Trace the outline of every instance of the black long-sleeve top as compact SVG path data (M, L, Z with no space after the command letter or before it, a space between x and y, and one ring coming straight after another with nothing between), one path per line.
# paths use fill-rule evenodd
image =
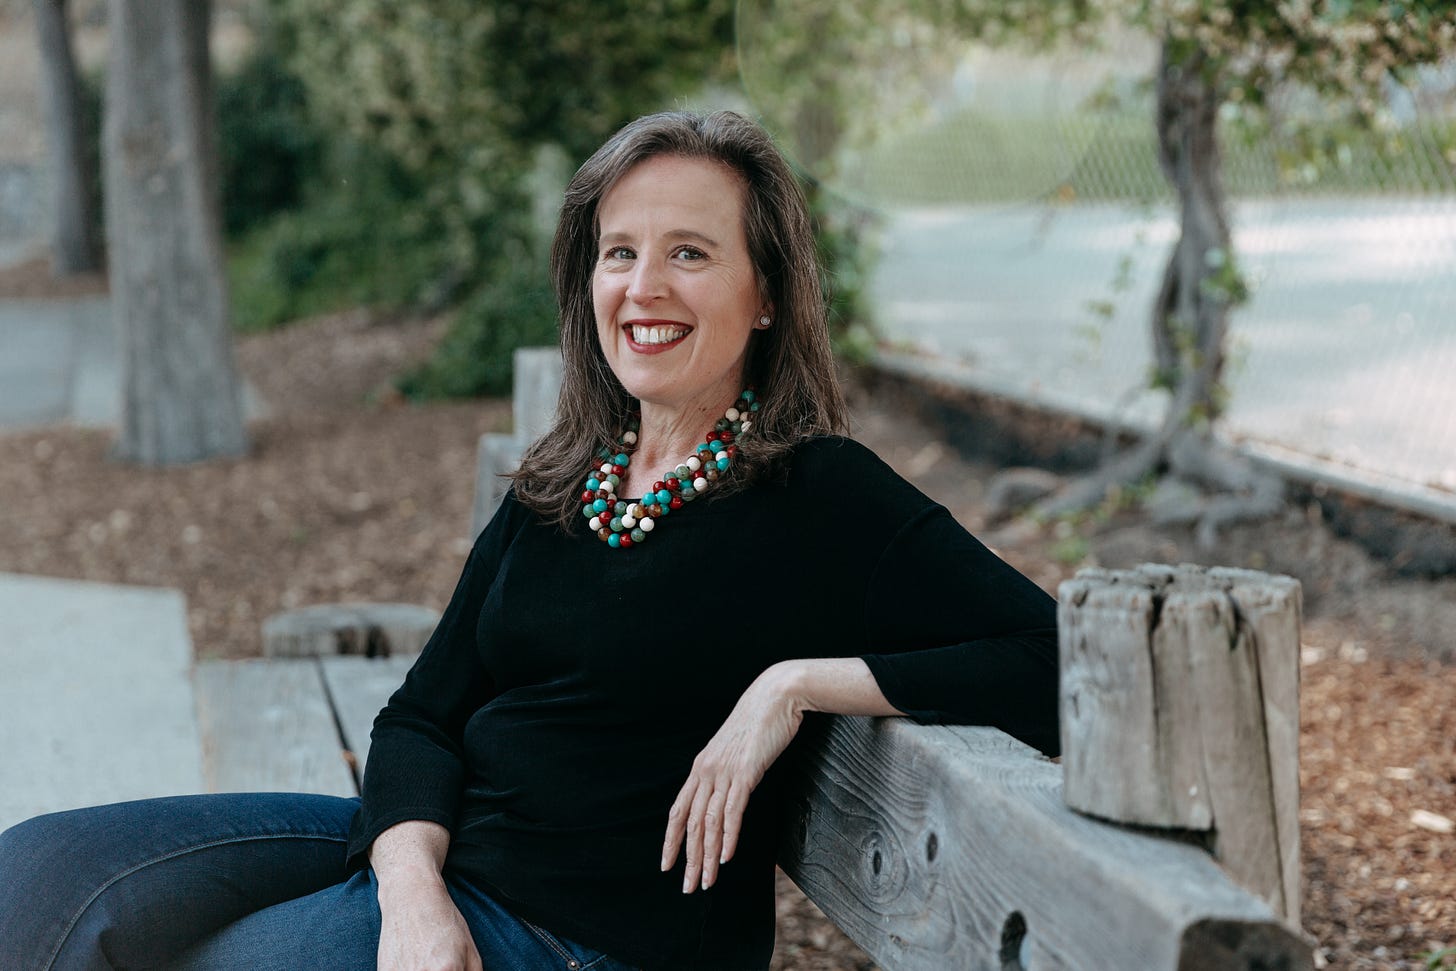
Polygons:
M774 850L779 801L772 771L750 798L738 849L709 890L682 894L686 853L668 873L658 870L669 808L701 752L753 679L775 662L791 658L862 657L889 703L920 722L994 725L1051 755L1058 745L1055 607L1051 598L985 548L947 513L852 440L825 436L797 447L785 478L671 512L645 542L623 551L599 542L584 519L567 533L518 504L510 494L475 544L450 604L418 661L375 722L360 811L353 822L348 854L359 867L379 833L402 820L434 820L453 833L446 866L476 883L515 913L547 929L647 969L739 971L768 968L774 940Z

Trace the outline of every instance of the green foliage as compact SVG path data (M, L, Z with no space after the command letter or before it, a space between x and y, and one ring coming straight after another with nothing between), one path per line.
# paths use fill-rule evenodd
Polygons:
M299 206L306 187L320 180L324 155L323 135L310 118L302 82L286 68L281 55L265 38L236 70L219 76L215 85L224 227L229 236L237 236L275 213Z
M299 209L282 212L259 224L234 243L228 264L235 326L244 331L274 327L299 318L355 305L372 305L391 309L440 307L447 302L460 281L450 253L441 246L442 228L435 215L415 204L421 190L393 161L366 147L344 143L328 154L327 178L302 188L304 199Z
M501 254L539 252L531 217L530 172L542 146L559 146L574 166L630 118L685 100L731 69L731 0L565 0L548 4L440 0L268 0L269 18L289 69L300 79L313 118L335 139L352 142L388 159L416 191L398 213L386 211L396 200L391 196L371 218L331 220L332 235L288 238L286 258L267 260L263 275L282 280L300 270L322 285L348 282L312 256L329 247L369 250L368 231L382 235L403 279L394 285L367 278L386 267L366 261L359 269L359 285L405 303L430 298L445 302L459 289L473 289L433 362L406 382L413 394L467 394L504 390L511 349L521 340L540 341L545 299L517 263ZM368 205L357 187L348 193L354 203ZM402 217L411 223L402 229L390 223Z
M439 397L510 394L512 373L512 352L518 347L557 344L557 309L542 259L526 257L512 261L500 274L464 302L436 354L426 365L401 379L400 389L412 397Z
M1448 947L1419 955L1425 962L1428 971L1435 971L1446 968L1456 968L1456 947Z
M875 224L870 213L833 198L817 183L810 182L807 190L820 259L825 271L824 288L828 303L828 318L831 341L837 356L851 364L866 364L874 351L875 341L867 291L869 274L874 258L873 235Z

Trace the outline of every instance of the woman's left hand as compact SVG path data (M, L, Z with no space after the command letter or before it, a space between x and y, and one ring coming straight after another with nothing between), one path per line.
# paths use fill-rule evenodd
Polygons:
M686 834L686 869L683 893L691 892L700 881L704 890L714 884L720 863L726 863L734 853L749 796L769 767L790 743L802 723L803 711L794 692L790 666L785 662L768 667L745 691L725 722L693 762L692 771L670 809L661 870L670 870Z

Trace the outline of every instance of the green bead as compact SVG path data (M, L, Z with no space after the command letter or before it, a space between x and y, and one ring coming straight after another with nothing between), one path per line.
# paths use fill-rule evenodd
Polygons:
M614 473L607 476L607 480L615 487L620 485L620 478L621 477Z
M593 518L597 513L594 507L594 504L588 504L583 509L584 518Z
M679 465L675 471L676 476L681 480L687 480L691 478L691 471L687 465Z
M751 403L755 402L755 392L751 390L745 390L741 396L742 399Z
M640 543L645 541L647 535L641 528L635 528L630 532L630 537L634 543Z
M728 430L730 424L726 418L719 418L715 424L715 430L720 431Z
M750 409L751 412L758 412L760 409L760 403L751 400Z
M610 520L609 525L610 529L615 533L621 532L623 528L621 517L615 517Z
M731 428L732 433L736 436L742 433L742 425L741 421L736 421L732 423Z
M680 487L679 493L680 497L686 501L694 498L696 493L692 486L685 484Z
M629 504L623 500L618 500L613 507L613 514L619 517L626 514Z
M610 456L610 451L605 447L600 447L595 454L597 458L605 460Z

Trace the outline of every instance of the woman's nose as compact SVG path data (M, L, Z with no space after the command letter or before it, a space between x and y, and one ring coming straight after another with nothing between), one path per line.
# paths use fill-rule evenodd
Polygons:
M639 259L633 269L626 294L633 303L644 304L666 296L668 290L664 269L648 259Z

